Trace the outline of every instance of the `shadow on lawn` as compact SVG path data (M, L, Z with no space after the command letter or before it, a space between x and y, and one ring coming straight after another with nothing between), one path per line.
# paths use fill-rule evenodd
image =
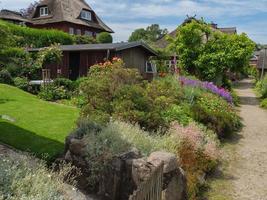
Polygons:
M64 144L60 142L56 141L52 139L37 135L37 134L28 130L27 130L8 122L1 122L0 120L0 141L17 149L24 151L26 151L35 155L40 158L43 158L48 161L51 161L61 154L64 150Z
M12 101L16 101L13 99L8 99L0 98L0 104L2 104Z

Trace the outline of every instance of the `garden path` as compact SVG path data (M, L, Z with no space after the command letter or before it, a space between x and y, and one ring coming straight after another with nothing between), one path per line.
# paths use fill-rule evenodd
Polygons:
M235 200L267 200L267 112L259 107L259 103L255 94L253 88L252 80L246 79L239 83L236 89L241 101L240 114L243 119L244 127L240 135L240 138L236 145L236 152L235 159L231 161L230 165L234 166L231 171L232 178L230 180L233 187L234 192L231 197Z

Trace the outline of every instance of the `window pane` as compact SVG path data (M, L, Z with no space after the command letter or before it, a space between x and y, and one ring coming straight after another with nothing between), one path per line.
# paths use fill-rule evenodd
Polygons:
M77 29L77 33L76 31L77 35L81 35L81 30L79 29Z
M73 35L74 33L74 28L69 28L69 34Z

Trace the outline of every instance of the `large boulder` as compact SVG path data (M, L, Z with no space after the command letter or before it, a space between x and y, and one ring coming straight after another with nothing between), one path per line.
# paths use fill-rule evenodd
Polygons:
M164 152L154 152L148 157L147 161L156 166L160 165L162 163L164 164L163 175L163 189L162 194L163 200L187 200L187 189L186 185L187 185L185 176L184 171L180 168L179 167L177 158L175 154Z
M164 152L154 152L148 157L147 161L155 165L156 166L163 162L164 166L163 172L166 173L172 172L173 171L179 168L178 163L178 161L175 155L175 154Z

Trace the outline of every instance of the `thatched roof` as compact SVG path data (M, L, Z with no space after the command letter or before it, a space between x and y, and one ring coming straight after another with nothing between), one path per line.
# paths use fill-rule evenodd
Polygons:
M29 20L22 16L22 14L18 12L7 10L1 10L0 13L0 19L8 20L12 21L23 22L30 22Z
M113 33L113 30L106 25L96 14L88 4L83 0L42 0L35 10L34 14L31 18L32 23L37 25L53 23L60 22L68 22L72 23L86 26L102 30L108 32ZM94 21L89 21L81 19L80 16L82 10L87 10L91 11ZM40 17L38 16L39 8L43 6L48 6L49 11L49 15L48 16Z

